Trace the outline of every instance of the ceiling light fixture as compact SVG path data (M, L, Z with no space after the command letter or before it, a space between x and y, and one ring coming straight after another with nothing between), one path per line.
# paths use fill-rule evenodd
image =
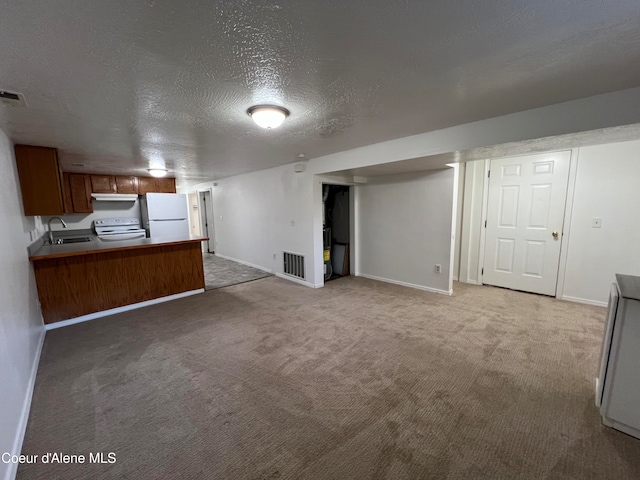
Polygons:
M156 177L158 178L163 177L167 174L167 170L166 169L156 168L150 168L152 169L148 169L148 170L151 175L151 176Z
M257 105L251 107L247 110L247 114L251 117L258 126L267 129L271 129L279 127L290 113L286 108L272 105Z

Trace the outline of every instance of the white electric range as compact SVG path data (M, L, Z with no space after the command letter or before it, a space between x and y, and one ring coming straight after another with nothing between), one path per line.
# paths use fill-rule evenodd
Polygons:
M129 240L129 239L146 238L146 231L141 227L139 218L117 218L109 218L94 220L94 229L98 238L104 241Z

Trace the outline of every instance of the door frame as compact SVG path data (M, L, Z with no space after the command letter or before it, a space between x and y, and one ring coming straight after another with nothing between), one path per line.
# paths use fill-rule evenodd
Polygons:
M483 174L482 179L478 178L477 169L466 168L465 176L465 194L463 198L463 215L460 266L460 282L483 285L484 253L486 241L486 231L484 224L487 219L488 207L490 159L474 161L484 163L481 169ZM573 149L564 149L540 152L533 152L517 155L510 155L495 158L517 157L570 151L569 169L562 235L556 285L555 298L563 298L564 292L564 286L571 226L571 219L579 158L579 148ZM475 280L471 277L473 272L478 272ZM480 207L479 215L471 214ZM480 225L474 231L473 224ZM463 269L466 275L462 275Z
M354 181L343 180L338 177L333 177L329 175L316 175L315 181L319 187L319 203L316 204L318 209L318 218L321 226L317 232L316 245L314 252L315 262L316 268L321 268L324 263L323 253L322 225L323 219L321 218L322 204L322 190L324 185L349 186L349 229L350 243L349 247L350 251L350 276L357 276L359 263L358 261L357 234L357 218L356 214L357 208L357 185ZM315 289L324 286L325 282L323 273L319 271L322 283L316 284ZM318 279L318 274L315 278Z
M198 200L198 205L200 225L201 235L210 237L210 240L206 242L202 242L204 253L214 253L216 248L215 228L213 210L213 189L210 187L197 190ZM209 192L210 201L210 205L203 207L201 195ZM207 225L206 229L202 218L206 215L207 218L205 220Z

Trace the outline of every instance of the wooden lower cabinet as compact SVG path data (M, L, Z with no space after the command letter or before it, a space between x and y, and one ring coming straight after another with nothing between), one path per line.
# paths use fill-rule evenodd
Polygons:
M204 288L204 273L200 241L155 245L143 248L127 249L103 252L98 251L86 254L33 260L34 270L43 317L46 324L57 322L85 315L180 293Z

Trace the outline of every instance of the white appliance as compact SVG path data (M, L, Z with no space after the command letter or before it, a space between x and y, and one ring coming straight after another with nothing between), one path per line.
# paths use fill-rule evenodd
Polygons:
M141 227L139 218L118 218L109 218L94 220L93 224L97 237L101 240L108 241L127 240L146 237L146 231Z
M600 413L604 424L640 439L640 277L616 274L616 282L612 285L608 305L608 309L602 346L599 372L596 381L596 404L600 409Z
M154 238L189 238L190 232L188 221L188 207L187 196L183 194L159 193L148 193L142 198L141 207L143 226L146 230L149 237Z

